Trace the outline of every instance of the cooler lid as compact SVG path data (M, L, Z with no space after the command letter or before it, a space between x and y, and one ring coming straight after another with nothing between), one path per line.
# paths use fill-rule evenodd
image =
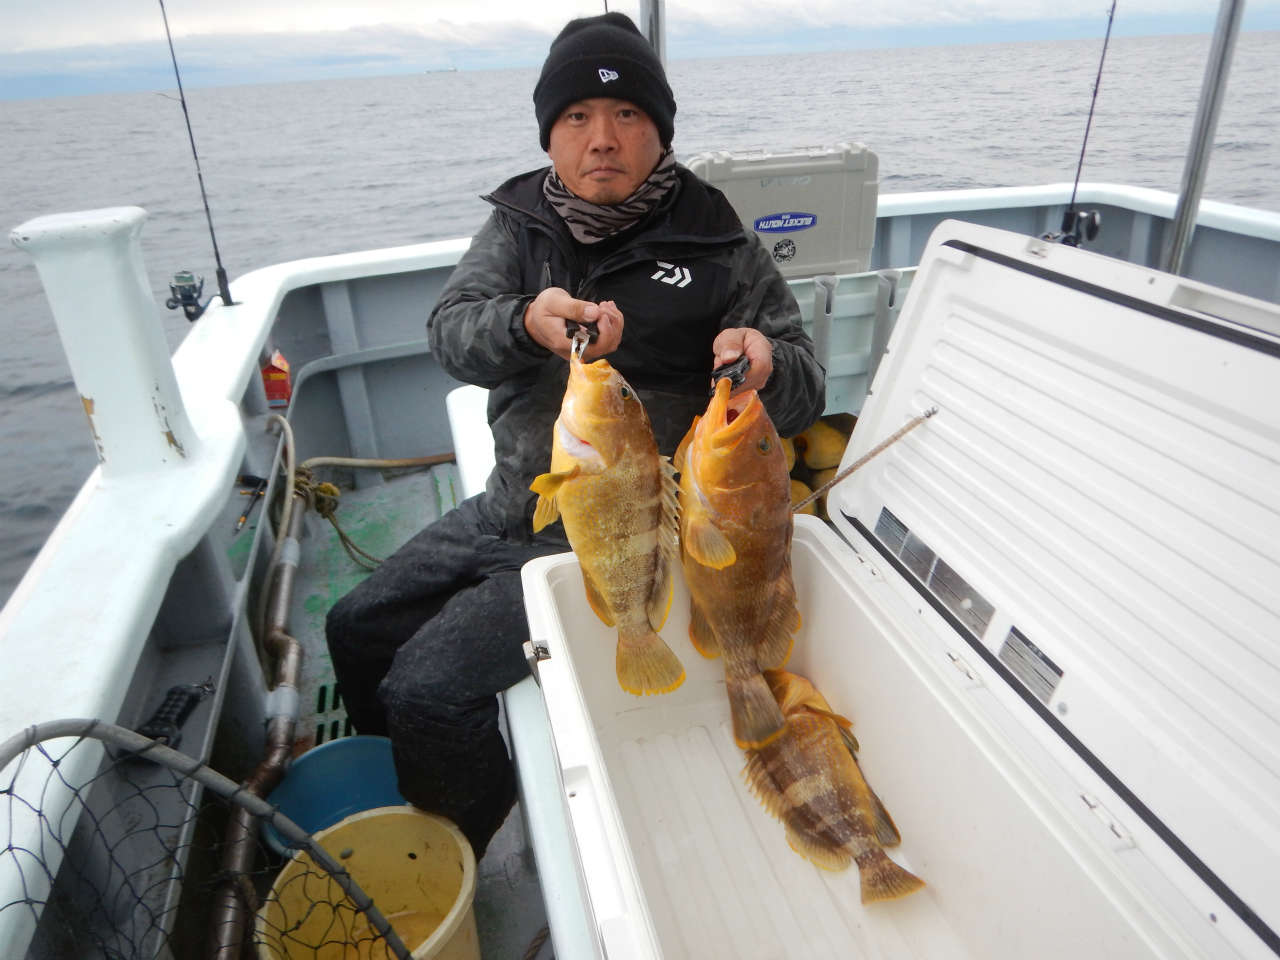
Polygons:
M948 220L933 235L843 460L846 467L928 407L939 411L829 493L828 512L837 529L915 604L942 615L933 619L1007 702L1012 715L1106 784L1150 842L1146 855L1188 872L1217 900L1276 953L1280 953L1280 903L1273 874L1280 857L1280 335L1280 306L1062 245Z

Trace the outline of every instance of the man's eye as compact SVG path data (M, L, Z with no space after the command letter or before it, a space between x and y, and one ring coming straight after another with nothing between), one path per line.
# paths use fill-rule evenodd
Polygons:
M573 122L582 122L585 118L585 113L579 111L575 111L566 115L569 120Z
M631 109L624 109L619 111L619 117L622 119L632 119L638 116L638 111Z

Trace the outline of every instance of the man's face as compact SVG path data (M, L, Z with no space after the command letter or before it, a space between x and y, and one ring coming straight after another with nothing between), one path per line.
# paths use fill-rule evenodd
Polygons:
M591 98L570 104L555 121L550 132L548 154L560 179L578 197L602 205L616 204L628 197L652 172L663 152L657 127L645 112L629 101L607 98Z

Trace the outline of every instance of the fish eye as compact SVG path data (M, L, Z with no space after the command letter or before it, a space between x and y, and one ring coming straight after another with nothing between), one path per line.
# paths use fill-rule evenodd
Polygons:
M771 447L770 439L766 436L762 436L758 443L758 448L761 453L767 453L770 451Z
M632 398L632 390L624 383L620 388L620 395L623 400Z

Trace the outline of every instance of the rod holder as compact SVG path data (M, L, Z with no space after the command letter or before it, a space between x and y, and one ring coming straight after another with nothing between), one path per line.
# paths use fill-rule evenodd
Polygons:
M148 284L139 241L146 213L139 207L120 207L37 217L11 231L12 244L32 255L49 302L67 360L87 415L104 479L183 465L199 441L186 413L172 366L158 311Z

